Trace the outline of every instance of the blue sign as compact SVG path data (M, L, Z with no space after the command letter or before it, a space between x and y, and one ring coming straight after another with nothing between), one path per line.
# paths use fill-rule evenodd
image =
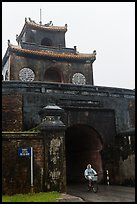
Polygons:
M18 151L19 156L31 156L31 148L19 148Z

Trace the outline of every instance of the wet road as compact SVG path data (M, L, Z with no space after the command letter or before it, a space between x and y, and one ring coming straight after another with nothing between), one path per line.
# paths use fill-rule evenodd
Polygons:
M135 189L134 187L116 186L99 185L99 189L97 193L89 192L87 191L87 187L85 184L81 185L77 185L72 184L74 185L69 185L67 188L67 193L71 195L77 196L81 198L86 202L135 202Z

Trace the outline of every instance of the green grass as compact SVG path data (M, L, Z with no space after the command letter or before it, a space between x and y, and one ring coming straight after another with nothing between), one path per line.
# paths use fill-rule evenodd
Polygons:
M54 191L52 192L45 192L37 193L21 194L17 194L12 196L8 196L6 195L2 196L2 202L57 202L57 198L61 198L63 196L59 193Z

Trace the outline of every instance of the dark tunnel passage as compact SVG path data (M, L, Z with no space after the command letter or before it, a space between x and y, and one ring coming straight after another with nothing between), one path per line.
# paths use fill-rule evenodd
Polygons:
M77 125L69 127L66 131L65 138L66 158L66 174L67 184L71 183L75 183L82 182L85 180L84 175L84 171L88 163L90 163L95 170L99 173L103 171L102 166L102 161L100 152L102 149L102 143L101 138L98 132L96 131L91 127L84 125L79 124L81 125Z

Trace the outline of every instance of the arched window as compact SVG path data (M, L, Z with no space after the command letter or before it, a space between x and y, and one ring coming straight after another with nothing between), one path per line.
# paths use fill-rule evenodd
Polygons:
M52 46L52 41L48 38L44 38L43 40L42 38L41 45L49 46Z
M49 68L45 73L44 80L48 82L61 82L62 81L61 78L60 73L56 70L54 69L56 68Z

